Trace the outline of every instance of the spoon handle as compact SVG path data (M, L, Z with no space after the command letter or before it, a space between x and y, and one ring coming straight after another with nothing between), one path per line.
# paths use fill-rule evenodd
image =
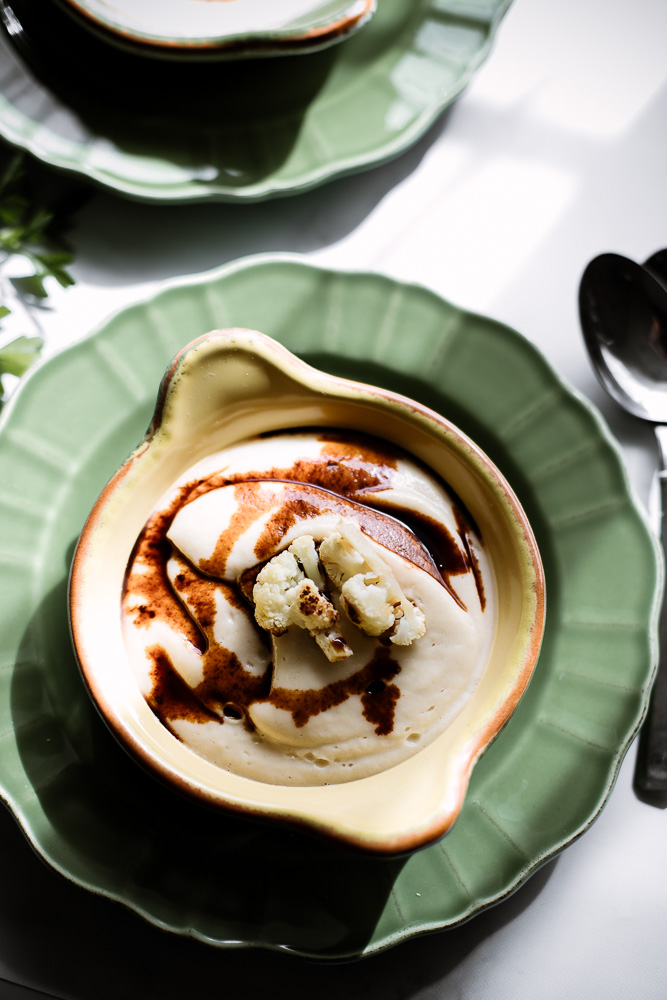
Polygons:
M667 600L665 600L660 620L658 668L653 687L647 715L640 736L635 776L635 785L638 791L643 792L654 805L667 806ZM660 509L660 534L663 550L667 558L667 425L656 425L655 430L661 461L658 474Z

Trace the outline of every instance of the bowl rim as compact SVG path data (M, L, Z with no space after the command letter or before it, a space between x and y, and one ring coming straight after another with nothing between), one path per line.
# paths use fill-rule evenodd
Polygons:
M286 28L246 30L229 34L225 33L188 37L154 33L130 26L91 7L88 0L58 0L68 13L88 28L109 42L129 46L136 52L150 56L163 55L219 56L258 56L264 54L292 54L322 48L342 40L363 26L375 12L377 0L346 0L344 7L334 18L320 18L303 30Z
M189 342L173 357L160 382L153 414L144 437L107 483L95 503L82 529L71 565L68 598L70 630L77 662L93 703L116 738L147 771L181 792L204 803L247 816L306 830L355 849L381 856L404 854L427 846L447 834L460 812L474 764L507 723L526 690L537 663L546 622L546 589L544 571L536 539L518 498L501 472L479 446L445 417L417 401L390 390L329 374L313 367L272 338L253 330L237 328L211 331ZM231 798L221 790L213 794L151 751L120 723L116 712L101 689L94 663L89 663L84 644L86 587L85 570L90 550L112 503L131 469L147 455L152 444L160 439L172 396L179 391L179 377L197 352L208 349L249 349L312 394L349 402L378 401L405 421L423 423L456 442L472 462L499 491L509 507L519 544L528 560L530 584L534 605L521 663L501 705L465 746L464 763L459 769L453 804L399 834L369 836L314 816ZM344 783L358 785L375 777L371 776ZM245 778L247 782L266 788L264 783ZM522 603L526 603L527 584L522 589ZM341 788L341 783L315 787ZM427 746L411 759L423 754Z

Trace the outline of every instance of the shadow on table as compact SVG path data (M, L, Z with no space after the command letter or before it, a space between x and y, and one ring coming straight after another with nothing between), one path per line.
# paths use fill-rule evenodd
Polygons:
M76 223L77 273L81 280L99 286L131 285L173 276L207 271L239 258L262 252L311 253L336 244L365 223L383 199L419 168L419 164L446 130L454 109L449 107L414 145L386 163L348 176L332 179L322 186L287 197L278 197L256 203L218 203L169 205L135 203L108 192L98 192L79 214Z

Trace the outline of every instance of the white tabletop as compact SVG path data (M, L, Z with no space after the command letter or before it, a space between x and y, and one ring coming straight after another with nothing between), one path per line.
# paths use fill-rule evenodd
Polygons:
M491 54L462 96L422 141L392 163L300 196L253 205L147 206L97 192L77 215L70 239L76 253L75 286L67 291L54 288L40 320L51 353L88 332L111 312L151 291L163 278L202 271L243 255L270 250L298 251L314 262L347 269L371 269L423 283L454 302L506 322L538 345L557 372L601 408L620 444L639 503L647 505L656 455L651 431L615 409L597 385L585 355L577 314L577 285L587 261L608 249L642 260L667 244L667 5L663 0L515 0L500 28ZM352 965L322 966L281 956L223 952L161 932L116 905L73 886L36 859L10 814L0 810L0 997L29 996L13 982L71 1000L159 997L163 1000L217 994L286 998L311 993L321 998L457 998L530 1000L557 997L653 1000L667 996L667 813L638 801L632 787L635 751L631 748L606 808L586 834L506 901L459 928L414 940ZM16 312L3 331L26 332L24 317Z

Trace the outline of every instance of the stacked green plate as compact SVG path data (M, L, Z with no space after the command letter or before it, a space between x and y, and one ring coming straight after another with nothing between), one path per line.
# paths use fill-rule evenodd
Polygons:
M326 959L365 955L416 934L457 924L507 895L592 824L610 793L622 759L644 715L655 662L656 621L663 574L659 551L630 493L619 454L598 414L561 382L535 348L518 333L484 317L462 311L423 288L379 276L325 271L290 256L260 256L194 279L172 281L155 297L116 314L89 338L47 361L29 375L4 414L0 429L0 686L0 790L37 852L69 879L127 905L159 926L228 948L256 945ZM548 610L544 645L533 680L515 715L474 771L462 815L446 839L412 856L392 861L364 858L318 840L210 812L158 784L129 759L104 727L85 691L71 648L66 603L69 564L77 536L99 490L147 429L163 369L174 353L200 333L226 326L247 326L267 333L319 368L405 393L445 414L483 447L514 487L535 529L546 571Z
M250 201L309 189L333 178L378 164L410 148L459 94L488 53L496 31L511 0L382 0L370 21L352 37L321 52L211 65L177 64L116 51L75 22L54 4L36 5L29 0L2 0L13 43L0 33L0 136L45 162L128 196L149 201Z

